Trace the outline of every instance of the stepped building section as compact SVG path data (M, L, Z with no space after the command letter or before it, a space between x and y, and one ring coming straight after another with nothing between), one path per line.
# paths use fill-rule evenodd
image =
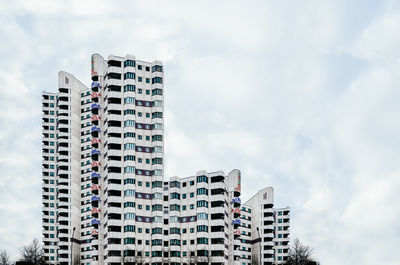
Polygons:
M193 176L164 179L164 67L161 61L146 62L129 55L124 57L110 56L106 59L95 53L91 60L91 84L88 88L68 72L58 72L58 93L42 92L42 118L43 240L46 260L51 264L113 265L122 264L214 264L275 264L283 262L287 257L289 237L290 208L274 209L273 188L264 188L245 203L241 203L241 172L236 169L227 174L221 171L213 172L200 171Z

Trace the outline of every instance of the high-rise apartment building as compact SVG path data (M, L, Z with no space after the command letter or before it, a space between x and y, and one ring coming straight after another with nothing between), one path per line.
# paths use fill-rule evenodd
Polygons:
M252 264L252 260L262 264L270 264L282 262L287 257L289 229L289 209L273 209L273 188L267 188L259 192L245 204L241 205L241 175L239 169L226 174L220 171L214 172L199 171L196 175L182 178L172 176L168 181L164 180L164 119L164 67L161 61L146 62L129 55L124 57L110 56L106 59L95 53L91 61L91 87L87 87L69 73L60 72L58 93L43 92L43 164L43 239L46 260L53 264L155 264Z

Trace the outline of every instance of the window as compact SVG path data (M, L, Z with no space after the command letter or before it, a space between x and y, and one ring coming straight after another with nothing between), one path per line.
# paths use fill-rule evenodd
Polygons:
M142 65L138 65L138 70L142 70Z
M152 119L157 118L162 118L163 117L162 112L153 112L152 115Z
M171 216L170 219L170 223L175 223L179 222L179 217L177 216Z
M125 213L124 215L124 219L127 220L134 220L135 218L135 214L133 213Z
M152 195L152 199L162 199L163 197L162 193L155 193Z
M152 184L152 188L159 187L161 188L162 186L162 181L153 181Z
M208 218L208 214L206 213L198 213L197 215L197 219L200 220L207 220Z
M159 164L163 164L162 159L163 158L153 158L152 161L152 165ZM147 160L146 158L146 164L147 162L148 158Z
M180 197L180 194L175 192L170 194L170 199L178 199L179 201Z
M180 234L180 228L173 227L171 228L170 229L170 234Z
M126 197L131 196L129 197L135 196L135 191L131 189L126 190L124 192L124 196Z
M133 155L128 155L124 156L124 161L135 161L135 156Z
M128 110L124 110L124 115L135 115L135 110L131 109L126 109Z
M208 207L208 201L202 200L198 201L197 202L197 207Z
M128 120L124 121L124 126L127 127L134 127L135 125L135 124L134 120Z
M128 60L124 61L124 67L129 67L127 66L135 67L135 61L131 60Z
M152 68L152 72L162 72L162 66L158 65L154 65Z
M134 104L135 102L135 101L134 97L128 97L124 98L124 103L127 104Z
M187 198L187 194L182 194L182 199L186 199Z
M153 153L162 152L162 146L156 146L152 148L152 151Z
M135 79L135 73L129 72L125 73L124 74L124 79Z
M131 238L129 236L128 238L124 238L124 244L135 244L135 238Z
M170 256L173 257L180 257L180 251L170 251Z
M173 205L170 205L170 211L180 211L180 205L175 204L171 204Z
M142 82L142 77L138 77L138 82Z
M176 187L180 188L180 182L176 181L172 181L171 183L170 181L170 188L172 188Z
M197 195L208 195L208 189L204 188L198 188L197 191Z
M124 232L135 232L135 226L133 225L128 225L124 226Z
M208 238L197 238L197 244L208 244Z
M194 193L190 193L190 198L193 198L194 197Z
M150 83L150 79L148 78L146 78L146 83ZM147 89L146 93L147 95L147 91L148 91ZM149 93L150 95L150 92Z
M157 176L161 176L162 174L162 170L160 169L157 169L153 170L153 175Z
M142 89L138 89L138 93L141 94L142 94Z
M124 88L124 92L129 92L127 91L134 92L135 92L135 85L125 85Z
M124 204L124 208L129 208L127 207L135 208L135 202L125 202Z
M152 106L157 107L155 106L160 107L163 105L161 100L156 100L152 102Z
M135 179L127 178L128 179L124 179L124 184L135 184Z
M208 177L203 175L204 176L197 176L197 182L199 183L200 182L204 182L208 183Z
M152 244L153 246L158 245L160 245L161 247L162 243L162 239L154 239L156 240L152 240Z
M162 234L163 230L162 228L152 228L152 234Z
M153 97L155 95L163 95L162 90L163 89L153 89L152 92Z
M198 225L197 228L197 232L208 232L208 226L204 225Z
M124 173L135 173L135 168L132 166L128 166L124 167Z
M194 185L194 181L190 181L190 186L193 186Z
M124 146L124 150L134 150L135 148L135 144L133 143L125 143Z
M162 211L162 205L160 204L156 204L152 205L152 211Z
M162 123L154 123L156 124L152 124L152 129L163 129Z
M176 239L171 239L170 241L170 245L175 245L180 246L180 240Z
M162 216L154 216L156 217L152 217L152 222L155 223L162 223L163 219Z

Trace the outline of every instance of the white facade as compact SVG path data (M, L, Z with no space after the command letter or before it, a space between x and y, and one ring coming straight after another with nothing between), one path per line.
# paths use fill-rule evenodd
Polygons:
M86 87L73 76L65 72L60 72L58 93L43 92L43 238L46 260L55 264L190 264L250 264L252 258L258 255L257 226L262 234L262 264L270 264L279 258L277 252L284 259L289 232L289 209L280 209L285 225L275 225L273 202L273 188L268 188L257 193L243 208L240 201L241 177L239 170L234 170L227 175L220 171L212 172L199 171L196 175L182 178L172 176L169 181L164 181L164 119L164 67L161 61L145 62L130 55L124 57L110 56L106 59L94 53L91 64L91 88ZM278 239L273 229L283 229ZM265 202L265 191L268 195Z
M289 248L290 220L290 208L274 209L274 189L271 187L267 187L258 192L243 205L241 218L242 220L242 239L246 239L242 243L242 247L241 260L248 261L243 263L248 264L252 263L248 260L250 252L248 251L251 247L251 259L256 260L260 264L276 264L283 263L287 257Z

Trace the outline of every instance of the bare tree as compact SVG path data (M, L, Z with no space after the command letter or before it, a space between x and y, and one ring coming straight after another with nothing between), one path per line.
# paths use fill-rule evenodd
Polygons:
M11 265L11 261L9 256L7 252L5 251L7 250L3 250L1 251L0 252L0 265Z
M289 250L289 254L287 260L284 264L289 265L307 265L312 264L316 261L313 261L312 256L312 248L305 246L296 238L294 241L293 245L291 246Z
M188 262L190 264L198 264L199 260L198 261L198 257L195 252L196 251L189 251Z
M31 262L36 265L41 265L46 264L46 262L44 256L44 252L41 245L37 239L33 239L33 240L30 245L20 247L19 251L20 253L20 260L22 261L26 261Z
M205 248L204 248L199 251L203 253L200 255L195 251L190 251L189 253L188 260L189 264L210 264L211 260L209 251Z
M146 258L142 255L124 255L123 258L123 264L129 265L130 264L141 265L145 264L146 260Z
M124 250L123 249L121 259L123 265L142 265L146 263L147 259L147 258L143 256L143 252L142 251L138 251L136 252L133 250L129 248L128 248Z

